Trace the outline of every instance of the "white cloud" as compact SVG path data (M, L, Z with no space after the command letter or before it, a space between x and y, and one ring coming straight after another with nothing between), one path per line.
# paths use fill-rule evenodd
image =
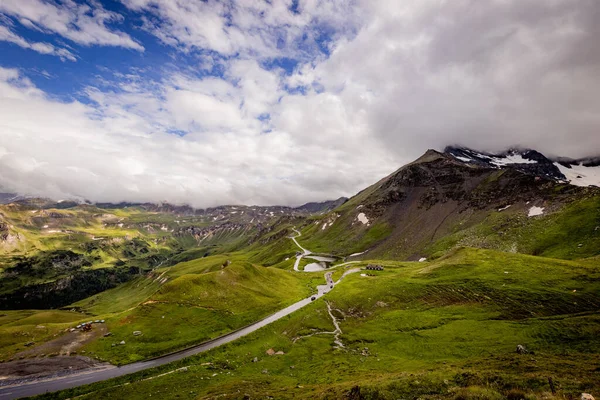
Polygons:
M9 190L63 198L74 196L100 201L154 201L187 202L199 207L226 203L293 204L353 194L427 150L457 143L492 150L518 144L548 153L576 157L600 153L597 128L600 124L600 54L598 50L600 3L592 1L547 0L441 1L300 1L297 14L289 10L290 2L247 2L122 0L134 12L144 12L147 28L169 45L182 52L209 51L199 63L204 70L217 65L223 70L221 77L199 77L192 68L170 69L154 82L139 72L116 74L113 80L85 89L91 104L59 102L37 88L16 70L0 69L0 180ZM265 68L265 62L272 57L292 56L301 63L290 77L280 70ZM333 29L327 58L315 46L323 45L316 39L324 29ZM36 26L57 32L53 24L22 10ZM95 25L106 30L103 17ZM76 6L67 2L67 15Z
M105 10L99 3L94 1L89 4L83 4L70 0L64 0L59 4L41 0L1 0L0 5L0 12L16 18L25 27L54 33L80 44L89 46L94 45L117 46L141 51L145 49L127 34L123 32L109 28L107 24L123 21L123 17L117 13Z
M597 95L600 89L600 51L594 46L600 36L600 29L592 16L600 14L600 2L583 2L530 0L526 1L505 0L488 2L454 1L417 1L398 3L394 1L362 2L364 24L352 40L338 40L328 60L301 68L289 80L290 84L318 84L338 99L350 113L361 111L367 116L365 129L371 139L383 141L400 159L409 160L428 148L438 148L457 143L496 150L516 144L536 148L544 152L578 157L600 153L598 133L600 99ZM321 96L310 90L304 101L311 102ZM306 120L312 112L297 117L301 121Z
M380 165L386 158L385 152L376 145L366 143L360 147L373 158L363 158L359 153L354 160L333 145L341 136L334 137L332 142L312 140L281 130L265 134L253 113L238 106L239 96L245 91L224 81L202 81L176 75L159 86L159 92L150 92L144 87L139 92L103 93L94 89L88 90L93 106L78 102L64 103L51 99L15 70L0 69L0 178L6 189L32 194L63 198L77 197L102 201L166 201L204 206L232 203L261 204L300 204L316 198L331 198L368 184L373 176L383 176L388 170ZM172 112L181 105L179 98L174 100L168 95L182 90L184 83L186 96L193 96L192 106L179 108L177 116ZM184 138L167 133L172 129L192 129ZM362 159L368 164L358 172L348 167ZM261 94L255 102L249 94L244 94L251 104L262 104ZM189 127L190 120L198 121L199 128ZM288 105L281 105L281 112L285 115ZM208 113L210 118L202 118L202 113ZM292 102L289 107L298 106Z
M58 48L49 43L35 42L33 43L18 35L13 32L6 27L0 25L0 41L6 41L17 45L23 48L32 50L42 54L58 56L62 60L77 61L77 59L69 50L62 48Z
M267 57L290 56L307 60L320 52L317 47L315 34L322 28L327 27L332 32L345 33L355 26L355 20L359 18L351 2L340 0L313 0L300 2L298 13L291 11L292 0L278 0L271 2L256 0L240 2L229 0L220 1L178 0L167 1L155 0L120 0L131 10L151 14L145 20L145 29L168 45L187 51L195 49L210 50L229 56L238 54L260 58Z

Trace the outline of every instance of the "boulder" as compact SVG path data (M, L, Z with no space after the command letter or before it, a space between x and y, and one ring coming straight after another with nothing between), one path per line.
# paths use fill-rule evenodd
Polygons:
M125 345L126 343L124 340L119 343L121 345Z
M142 335L142 332L140 331L134 331L133 334L134 336L138 336Z
M278 351L274 354L277 355L283 355L286 354L282 351Z
M267 350L266 353L267 355L271 356L275 354L275 350L272 348L271 348Z
M590 394L586 393L582 393L580 399L581 400L595 400L595 398Z
M519 354L527 354L528 352L526 348L522 345L517 345L516 352Z

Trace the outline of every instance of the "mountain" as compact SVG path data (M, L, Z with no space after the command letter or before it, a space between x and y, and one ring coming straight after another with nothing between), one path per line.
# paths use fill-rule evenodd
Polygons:
M570 185L553 161L533 150L518 151L514 150L494 155L462 148L449 148L443 153L431 150L415 161L403 167L355 196L329 214L314 222L307 223L302 232L310 238L308 243L317 250L328 253L341 254L369 252L364 257L417 260L423 258L437 257L452 248L460 246L480 247L506 251L571 258L596 255L600 246L599 214L600 206L600 188Z
M243 398L435 398L458 399L545 398L550 376L558 383L561 398L578 398L581 392L599 392L596 365L600 352L600 268L600 188L584 184L598 165L598 160L551 159L534 150L510 150L496 155L454 146L443 152L431 150L352 197L297 207L224 206L202 209L166 204L85 204L28 198L0 206L0 395L13 396L25 380L49 379L87 367L106 361L119 365L164 355L236 330L288 307L305 306L244 338L208 352L134 375L73 389L47 398L71 398L91 393L97 398L219 397ZM324 298L311 297L324 282L323 271L312 273L313 259L337 283L325 286ZM565 170L588 172L571 185ZM80 331L82 324L94 321L91 332ZM34 383L46 391L48 380Z
M339 199L322 202L310 202L296 208L298 210L306 212L312 214L322 213L330 211L340 206L346 202L349 199L345 197L340 197Z
M0 298L5 308L32 307L60 307L134 278L155 268L226 252L243 251L252 254L250 261L263 265L284 265L295 253L294 245L288 238L299 228L312 251L343 256L360 253L353 258L412 260L436 258L455 248L466 246L570 259L597 256L600 243L600 188L582 185L594 181L594 172L600 169L600 159L551 159L536 151L514 149L495 154L459 147L449 147L443 152L432 150L349 199L345 198L297 207L225 206L203 209L167 204L92 204L3 195L10 204L0 205L0 262L2 268Z
M24 197L14 193L0 193L0 204L7 204L20 200L24 199Z
M561 182L567 182L579 186L600 186L600 157L593 157L576 160L562 157L550 158L535 150L513 148L501 153L490 153L474 150L464 147L457 147L449 146L443 152L462 162L492 168L512 168L530 175L539 176Z

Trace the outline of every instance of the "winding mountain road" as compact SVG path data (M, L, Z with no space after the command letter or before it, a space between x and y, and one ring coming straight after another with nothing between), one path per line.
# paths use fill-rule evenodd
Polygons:
M0 400L10 400L63 390L122 376L159 366L207 351L245 336L302 308L329 292L334 287L348 274L359 271L356 267L345 272L336 283L332 278L332 272L325 273L326 284L317 286L317 294L299 301L257 322L214 339L181 351L171 353L156 358L130 364L120 367L111 366L101 369L96 369L52 379L36 381L15 386L0 387ZM294 228L292 229L299 235L291 238L304 253L298 256L294 267L294 271L299 271L297 268L301 258L312 253L304 248L295 239L302 234Z

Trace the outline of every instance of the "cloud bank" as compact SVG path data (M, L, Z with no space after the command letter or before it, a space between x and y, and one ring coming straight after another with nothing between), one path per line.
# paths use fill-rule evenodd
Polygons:
M197 1L122 0L127 11L139 16L137 31L152 35L173 54L185 54L191 62L184 66L163 65L159 78L135 69L115 72L109 80L89 82L77 100L61 101L29 80L24 70L0 67L0 181L5 189L35 195L103 201L166 201L202 207L224 204L299 204L353 194L430 149L457 144L493 151L517 144L550 154L578 157L600 154L600 47L600 3L592 0L412 1L303 1L245 2L243 7L233 2ZM95 4L41 2L49 8L49 20L18 4L34 5L35 0L2 2L0 12L26 19L39 28L83 45L114 46L143 51L144 41L114 26L124 18ZM282 68L275 60L293 60L293 68Z

